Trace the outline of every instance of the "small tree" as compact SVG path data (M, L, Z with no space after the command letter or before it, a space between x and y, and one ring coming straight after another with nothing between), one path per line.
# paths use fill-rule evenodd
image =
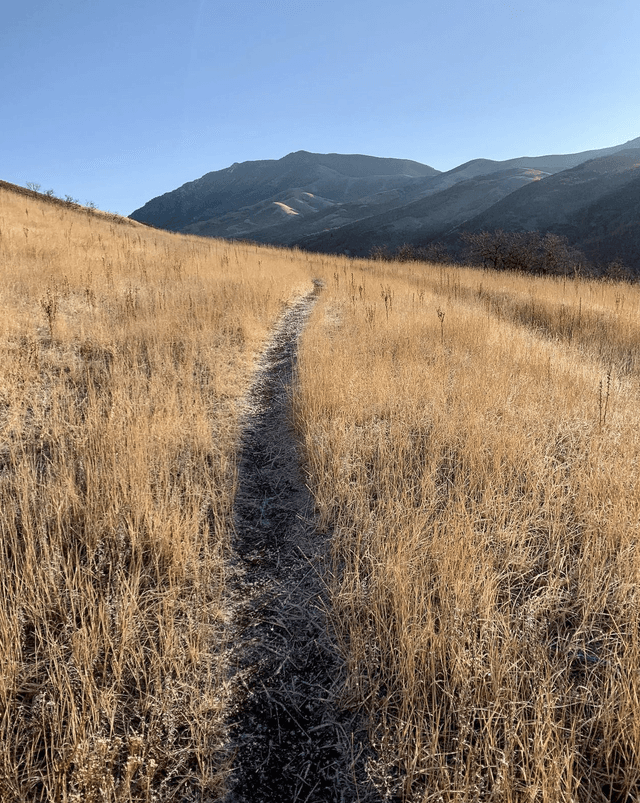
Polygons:
M463 232L461 237L466 246L469 258L475 263L480 263L485 268L491 268L495 270L503 270L505 266L505 259L509 245L507 235L501 229L493 232L485 231L476 233L468 232Z
M417 258L421 261L436 263L451 263L455 261L454 255L448 249L446 245L437 241L421 247L416 250Z
M389 261L392 259L392 255L387 245L375 245L370 251L370 257L375 260L380 261Z
M26 187L30 190L34 191L35 192L40 192L41 186L39 183L28 181L30 182L26 182Z
M622 281L631 282L634 278L633 272L620 260L615 260L607 264L604 272L604 276L611 281Z

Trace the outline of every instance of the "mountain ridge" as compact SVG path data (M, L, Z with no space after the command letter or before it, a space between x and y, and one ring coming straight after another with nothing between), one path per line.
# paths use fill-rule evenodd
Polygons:
M354 198L353 183L360 184L361 192L369 192L384 184L403 185L420 176L431 176L440 173L431 167L409 160L373 157L359 154L315 154L305 151L296 151L277 160L263 160L235 163L230 167L211 172L174 190L152 199L130 215L132 219L177 231L206 219L255 204L286 190L315 187L329 200L338 203Z
M640 148L620 150L603 157L592 159L551 176L539 184L520 188L477 215L456 226L440 239L454 246L457 236L463 232L476 233L485 230L523 231L532 230L565 236L573 246L581 250L590 258L601 262L623 259L633 269L640 269L640 254L627 241L634 228L632 219L628 220L628 233L619 232L617 242L611 236L612 227L624 217L625 209L640 208ZM627 200L627 207L620 202L621 193ZM595 222L597 219L603 232L599 235ZM601 242L606 232L608 244Z
M640 148L640 137L617 146L571 154L557 154L501 160L473 159L445 172L413 160L353 154L319 154L301 150L277 159L240 162L205 175L151 200L130 215L131 219L179 232L305 248L309 250L367 256L375 246L397 247L404 243L422 246L439 239L457 250L462 229L476 230L480 225L507 230L542 230L562 234L600 258L617 258L613 223L602 218L604 211L597 208L600 199L624 189L635 176L634 159ZM609 245L601 248L578 217L589 208L589 220L597 221ZM621 249L640 271L640 260L628 243ZM609 199L606 209L621 211L619 199ZM627 231L636 230L631 219Z

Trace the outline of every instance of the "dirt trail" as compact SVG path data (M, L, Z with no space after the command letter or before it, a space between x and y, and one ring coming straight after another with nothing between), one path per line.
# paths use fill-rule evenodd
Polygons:
M289 391L295 362L297 341L321 289L321 282L315 282L315 290L293 302L286 310L263 357L249 398L234 512L236 566L231 590L236 602L235 631L238 709L233 728L235 759L227 803L347 802L366 799L355 791L354 776L363 776L363 755L353 721L337 710L336 698L342 683L344 669L327 632L324 612L325 590L320 576L328 545L326 537L313 530L313 504L302 475L289 413Z

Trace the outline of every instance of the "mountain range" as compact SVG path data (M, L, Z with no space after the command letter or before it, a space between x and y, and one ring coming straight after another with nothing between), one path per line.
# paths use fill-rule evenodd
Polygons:
M340 154L291 153L281 159L243 162L209 174L153 199L130 215L134 220L178 232L298 247L313 251L367 256L373 248L383 246L392 251L405 243L419 248L438 242L455 254L460 248L462 233L489 230L550 232L562 235L596 264L618 261L640 274L640 138L608 148L572 154L516 158L503 161L475 159L445 172L411 160Z

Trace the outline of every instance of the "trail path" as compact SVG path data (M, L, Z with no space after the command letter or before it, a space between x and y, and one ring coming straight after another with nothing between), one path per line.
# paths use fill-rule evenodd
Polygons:
M313 504L302 475L289 413L289 391L295 362L297 341L322 287L317 281L313 291L293 302L285 311L263 356L248 401L234 513L236 567L231 591L236 603L235 629L238 711L233 725L235 760L227 803L351 802L358 799L354 784L354 774L361 776L363 760L359 749L359 736L348 714L339 714L335 700L345 671L328 634L324 613L325 591L320 575L328 546L326 537L313 530Z

